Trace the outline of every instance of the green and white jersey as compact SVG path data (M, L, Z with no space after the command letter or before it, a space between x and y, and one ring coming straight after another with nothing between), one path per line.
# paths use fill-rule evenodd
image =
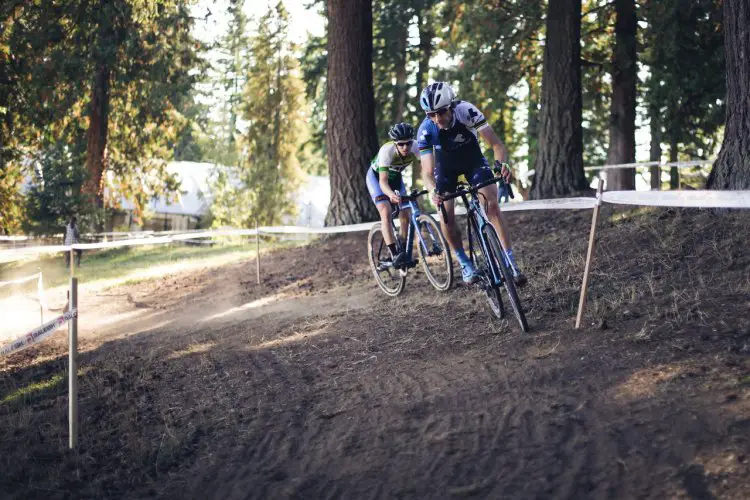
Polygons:
M419 150L417 145L417 141L413 141L406 156L400 155L394 142L391 141L384 144L380 149L377 156L373 160L370 166L376 173L383 172L388 172L388 176L389 180L394 180L399 178L406 167L415 162L419 161Z

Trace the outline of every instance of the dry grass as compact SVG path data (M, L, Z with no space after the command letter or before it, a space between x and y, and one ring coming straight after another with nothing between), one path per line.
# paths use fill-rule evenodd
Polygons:
M522 335L514 318L494 321L483 296L476 289L459 286L445 295L434 292L421 272L409 273L405 294L394 300L377 294L359 240L335 240L318 244L312 250L286 249L262 287L255 287L249 271L233 268L220 278L237 282L236 293L205 308L206 321L167 325L135 336L87 346L80 374L82 449L67 453L64 345L34 362L28 357L7 361L0 372L1 488L9 498L120 497L319 497L328 493L356 499L379 491L383 496L438 497L443 494L517 498L566 491L574 498L611 491L613 496L659 498L681 490L675 479L684 464L700 463L714 495L738 499L750 484L750 475L738 457L747 451L743 412L750 403L749 263L744 240L750 228L741 216L641 210L603 218L586 322L600 327L572 331L584 261L585 240L570 236L585 232L589 214L518 219L513 229L530 228L516 246L531 281L521 294L533 331ZM216 281L189 283L203 287L194 302L169 295L188 279L174 278L134 295L134 300L164 304L166 318L209 298Z

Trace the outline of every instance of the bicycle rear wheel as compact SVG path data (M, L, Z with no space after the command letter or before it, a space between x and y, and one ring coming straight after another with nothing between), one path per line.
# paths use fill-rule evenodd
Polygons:
M481 245L480 234L476 220L472 219L471 224L473 230L479 247L476 251L472 250L471 255L474 265L480 277L479 285L483 290L493 313L499 320L505 317L505 311L499 287L494 285L493 274L491 264L487 259ZM470 247L473 247L470 233Z
M406 277L392 266L392 261L391 256L383 236L381 222L376 222L371 229L368 236L368 256L373 273L377 283L383 292L392 297L398 296L403 290L405 285Z
M506 264L503 257L504 251L499 240L496 230L493 226L489 225L484 227L484 235L497 267L501 271L504 281L504 286L507 292L510 303L523 332L529 332L529 327L516 288L514 278L512 272Z
M446 291L451 287L453 279L453 270L451 254L447 242L438 225L430 215L422 214L417 218L418 230L415 243L418 247L425 273L431 284L439 291Z

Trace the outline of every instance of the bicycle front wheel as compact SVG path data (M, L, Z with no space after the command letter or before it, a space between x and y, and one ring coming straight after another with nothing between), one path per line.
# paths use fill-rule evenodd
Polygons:
M417 219L418 228L416 244L420 254L424 271L433 287L440 291L446 291L451 287L453 279L453 268L451 254L445 238L439 226L431 216L422 213Z
M391 256L383 236L381 222L376 222L371 229L368 236L368 255L372 271L378 285L384 293L393 297L398 296L403 290L405 285L406 277L393 267Z
M482 236L479 232L478 225L475 220L472 219L470 229L473 229L477 245L479 248L475 251L471 251L472 260L479 274L480 278L479 286L483 289L490 307L494 315L499 319L503 319L505 315L505 311L500 291L498 286L494 284L493 264L488 260L481 243ZM472 246L471 235L470 236L470 247Z
M504 251L499 240L497 233L494 227L490 225L486 225L484 229L484 235L496 264L496 268L500 270L502 274L506 291L513 310L523 332L529 332L529 327L517 291L512 271L505 263L504 255Z

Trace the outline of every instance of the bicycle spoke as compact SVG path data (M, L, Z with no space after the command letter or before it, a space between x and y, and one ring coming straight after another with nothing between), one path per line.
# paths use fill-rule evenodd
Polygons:
M423 268L428 279L435 288L441 291L448 290L452 284L453 274L452 259L445 239L436 222L429 216L423 214L418 217L417 245L422 261Z

